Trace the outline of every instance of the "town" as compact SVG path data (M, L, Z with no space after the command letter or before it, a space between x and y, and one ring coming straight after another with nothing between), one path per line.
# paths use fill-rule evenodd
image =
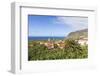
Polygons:
M65 47L65 40L53 40L49 39L46 41L41 41L37 42L41 45L42 45L46 46L48 49L52 49L55 48L55 44L56 46L57 47L61 49L64 49ZM88 45L88 39L83 37L79 38L81 39L75 40L75 41L79 43L79 44L85 46L83 45ZM32 47L33 47L33 45L29 45Z

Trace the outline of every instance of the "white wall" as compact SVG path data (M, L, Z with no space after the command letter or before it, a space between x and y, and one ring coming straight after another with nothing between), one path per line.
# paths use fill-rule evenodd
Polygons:
M96 12L98 13L97 16L97 23L96 25L97 29L96 33L97 31L97 39L96 39L98 43L97 43L96 47L97 45L97 50L93 50L97 52L95 53L98 53L97 58L97 62L98 60L97 65L98 67L97 68L99 69L91 68L93 70L87 70L81 69L75 70L75 69L67 71L66 70L62 72L47 73L33 74L29 74L29 75L44 76L48 76L48 75L52 76L54 75L61 76L65 75L64 76L68 75L69 76L69 75L74 76L72 75L81 76L79 75L84 76L89 76L87 75L91 76L89 75L94 76L99 76L99 72L97 71L100 71L100 61L99 57L100 59L99 52L100 54L99 50L100 44L99 45L100 41L100 25L99 27L100 23L100 13L99 15L100 11L100 1L98 0L1 0L0 3L0 11L1 9L0 14L0 76L12 76L14 75L8 72L10 69L10 54L11 56L10 52L11 54L10 48L11 50L10 46L11 48L11 39L10 41L11 31L10 33L11 29L11 14L10 9L11 11L10 4L10 3L14 1L27 2L32 2L38 4L39 4L43 3L44 5L47 4L45 5L49 4L53 5L57 4L59 6L70 5L74 6L72 5L81 6L93 6L97 7L98 11ZM29 76L28 75L28 74L25 75L24 73L25 76Z

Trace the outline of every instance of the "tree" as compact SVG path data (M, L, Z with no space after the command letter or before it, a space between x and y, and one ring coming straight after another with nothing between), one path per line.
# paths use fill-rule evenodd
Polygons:
M69 39L65 41L65 46L66 58L72 58L70 59L75 58L82 58L82 54L84 54L82 52L84 51L81 46L82 45L78 44L78 42L74 40L70 39Z
M54 48L58 48L58 45L56 44L54 44Z

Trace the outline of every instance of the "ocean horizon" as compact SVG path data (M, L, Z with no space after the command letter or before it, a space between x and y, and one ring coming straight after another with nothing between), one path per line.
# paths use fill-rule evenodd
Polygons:
M62 40L66 37L62 36L53 36L55 37L51 36L29 36L28 38L29 42L31 40L49 40L47 39L56 40Z

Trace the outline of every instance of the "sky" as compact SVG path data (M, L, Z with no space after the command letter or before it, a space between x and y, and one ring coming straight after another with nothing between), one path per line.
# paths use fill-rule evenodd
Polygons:
M66 36L71 32L84 29L88 28L88 18L84 17L73 17L69 16L71 17L65 16L50 16L36 15L28 15L28 34L29 32L28 36L60 36L58 37Z

